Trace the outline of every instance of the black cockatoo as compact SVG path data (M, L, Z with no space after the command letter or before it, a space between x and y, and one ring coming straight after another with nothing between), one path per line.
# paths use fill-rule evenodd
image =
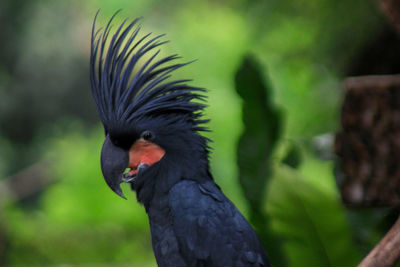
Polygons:
M198 132L206 130L201 113L204 107L204 89L187 85L188 80L167 80L172 72L187 64L171 64L178 56L174 55L155 60L160 51L151 52L166 42L160 41L162 35L149 39L150 33L138 39L139 27L136 27L137 19L129 23L125 20L115 31L113 35L109 37L114 16L103 30L95 31L96 17L93 24L91 44L90 69L91 89L106 134L101 153L101 168L105 181L114 192L123 197L120 183L127 182L136 192L138 201L144 205L149 218L154 253L159 266L270 266L267 256L255 232L243 216L215 183L209 170L208 139Z

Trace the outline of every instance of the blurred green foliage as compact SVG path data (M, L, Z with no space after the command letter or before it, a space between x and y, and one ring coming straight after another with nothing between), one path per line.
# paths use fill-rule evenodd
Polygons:
M272 156L276 145L281 137L283 124L282 115L279 109L275 107L272 101L272 90L271 85L265 85L263 73L257 61L252 56L246 55L235 76L235 84L236 90L243 100L242 116L244 127L243 133L239 140L237 150L240 182L244 191L246 198L249 202L249 210L258 210L262 206L264 193L267 181L271 173L270 169ZM254 214L249 215L254 217Z
M272 262L278 266L286 266L286 260L282 250L280 239L271 231L268 218L263 209L265 201L265 195L267 186L272 174L272 158L276 146L281 136L283 125L282 112L273 104L272 97L273 90L270 84L265 82L262 68L253 56L246 55L235 76L235 89L243 100L242 115L244 130L239 140L237 147L237 158L239 170L239 180L248 203L249 217L250 221L255 228L267 251Z
M151 247L147 217L143 208L137 203L133 193L128 194L130 200L126 201L114 194L110 194L110 190L101 179L102 175L99 166L99 157L103 135L103 131L99 129L88 135L83 132L78 124L74 122L72 131L61 139L50 140L46 146L50 148L45 157L53 162L51 173L53 177L57 182L48 188L41 198L38 209L30 210L17 209L13 206L9 206L5 211L7 218L6 228L10 239L7 261L14 264L51 264L67 262L72 264L93 263L125 263L129 262L142 263L154 262Z
M319 172L314 174L308 174L310 178L304 178L297 172L284 165L275 167L275 174L269 185L269 192L265 200L266 212L269 216L273 231L283 240L284 249L289 261L289 266L356 266L361 259L361 254L352 238L345 211L338 195L333 189L335 184L331 184L332 188L318 186L316 180L322 177L334 179L329 164L324 166L319 166ZM316 159L306 158L311 161Z
M87 264L131 264L156 265L151 248L148 222L143 208L136 203L135 196L126 186L127 202L108 190L100 172L99 157L103 137L90 96L88 72L88 58L91 22L98 8L102 8L98 23L103 25L116 10L123 9L115 24L127 17L133 18L143 16L143 32L166 33L171 43L164 46L164 53L179 53L186 60L199 60L178 72L176 78L194 78L193 85L209 89L207 116L211 118L209 138L213 139L211 161L212 172L225 193L245 215L249 215L249 209L239 184L236 152L238 140L244 129L241 120L241 100L234 90L234 77L244 56L250 52L268 69L268 78L273 86L272 101L284 111L282 136L270 156L272 175L262 202L263 210L270 220L270 230L282 241L282 250L288 266L354 266L362 256L352 240L352 233L333 178L333 164L316 158L307 146L299 146L301 161L291 156L290 144L307 144L310 139L318 134L336 131L340 98L339 83L358 50L377 33L384 23L372 1L294 0L177 1L143 0L138 1L118 0L63 1L37 0L2 0L0 4L0 38L0 177L6 177L33 163L46 159L52 162L51 177L55 182L40 194L22 202L9 202L1 208L0 240L7 239L3 257L0 249L0 265ZM296 166L296 171L280 163ZM34 203L28 208L26 201Z

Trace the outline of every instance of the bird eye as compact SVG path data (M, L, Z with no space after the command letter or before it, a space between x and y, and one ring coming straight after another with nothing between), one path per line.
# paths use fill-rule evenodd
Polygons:
M145 131L141 134L141 138L143 138L145 140L149 140L153 139L153 135L151 131Z

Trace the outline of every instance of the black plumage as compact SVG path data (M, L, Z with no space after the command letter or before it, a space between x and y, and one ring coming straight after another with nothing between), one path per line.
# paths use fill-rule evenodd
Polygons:
M203 126L208 121L201 118L204 106L204 89L187 85L189 80L169 80L171 73L188 63L171 63L179 57L174 55L155 60L160 51L152 52L166 41L160 41L161 35L150 39L150 33L138 39L140 27L137 28L138 18L129 23L125 20L110 38L111 26L114 15L103 30L95 31L95 21L93 25L90 64L90 73L92 93L106 134L106 139L103 145L101 161L103 174L107 184L117 193L123 197L119 184L128 181L137 194L138 201L143 204L149 217L154 252L159 266L270 266L263 248L254 231L245 219L214 182L209 169L209 140L199 133L208 129ZM132 161L132 152L140 142L156 147L156 151L162 151L157 161L149 165L139 159ZM133 174L127 175L122 174L129 163Z

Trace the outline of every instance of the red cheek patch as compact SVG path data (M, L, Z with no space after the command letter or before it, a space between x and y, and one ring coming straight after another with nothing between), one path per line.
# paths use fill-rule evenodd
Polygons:
M139 139L134 143L130 149L129 154L129 168L132 168L129 172L130 176L136 175L138 171L137 169L140 163L144 163L150 166L155 163L159 161L165 155L165 150L159 146L149 141L143 139Z

